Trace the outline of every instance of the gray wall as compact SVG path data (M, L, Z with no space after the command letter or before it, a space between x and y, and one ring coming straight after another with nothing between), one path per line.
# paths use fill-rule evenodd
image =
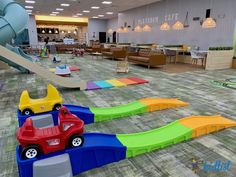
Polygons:
M133 27L134 22L136 26L138 22L139 22L146 18L154 17L151 22L152 30L151 32L145 32L139 33L131 32L124 34L119 34L119 41L122 42L147 43L170 44L180 44L185 43L191 45L199 45L202 49L206 49L210 46L232 46L233 42L234 23L236 16L236 0L213 0L212 6L209 0L180 0L182 1L174 0L169 0L167 5L166 1L156 3L146 6L135 9L129 10L119 14L117 22L118 26L123 26L125 21L126 22ZM176 19L184 22L187 11L189 12L189 27L183 30L179 31L172 30L168 31L160 31L160 25L164 20L166 15L173 15L173 19L169 19L169 24L173 25ZM211 16L217 19L217 27L212 29L202 29L199 21L193 21L193 17L205 18L205 12L207 8L212 8ZM108 25L115 23L113 19L108 21ZM175 16L176 12L179 15Z
M116 31L118 27L118 16L117 18L109 19L107 23L107 30L111 28L113 31ZM113 39L112 34L108 34L108 35L110 38L110 42L113 42Z
M107 20L95 19L89 19L88 26L88 39L91 40L99 40L99 32L106 32L107 30ZM93 37L93 33L95 33L95 38Z

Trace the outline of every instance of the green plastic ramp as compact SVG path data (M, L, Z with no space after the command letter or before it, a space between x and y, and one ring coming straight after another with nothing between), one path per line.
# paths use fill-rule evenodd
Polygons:
M102 108L90 107L90 111L94 114L94 122L97 122L109 120L117 118L131 116L131 115L135 115L147 112L148 110L147 106L143 104L139 101L137 101L124 105L114 107L106 108Z
M122 144L127 147L126 157L128 158L131 157L158 149L184 141L192 138L192 134L193 130L183 125L177 121L157 129L140 133L128 134L117 134L117 137Z

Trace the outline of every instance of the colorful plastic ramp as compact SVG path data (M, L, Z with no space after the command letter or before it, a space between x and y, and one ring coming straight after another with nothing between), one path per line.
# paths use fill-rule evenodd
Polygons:
M159 98L145 98L137 101L132 102L125 105L118 106L106 108L90 107L91 108L85 107L65 104L64 106L65 106L70 110L72 114L74 114L84 121L86 125L87 124L109 120L117 118L120 118L139 114L156 111L158 110L162 110L170 108L175 108L185 106L189 105L188 104L188 103L181 101L177 99ZM46 114L52 114L53 120L54 120L54 124L57 124L58 118L58 112L56 111L51 111L53 112L48 112L39 114L35 114L35 116ZM18 118L19 126L21 127L25 121L29 116L26 116L22 115L18 110Z
M17 148L17 160L19 172L19 177L38 177L35 171L39 171L38 168L45 171L43 166L35 165L38 164L48 164L47 169L50 173L50 176L44 173L44 177L56 176L50 172L53 172L58 170L58 162L53 162L53 158L63 154L68 154L69 156L72 172L74 176L82 172L124 159L169 146L189 139L194 138L228 128L236 126L236 122L220 116L193 116L178 120L163 127L149 131L140 133L111 135L96 133L84 133L85 143L81 148L66 149L65 151L55 153L45 156L40 157L40 159L20 160L19 153L20 147Z
M128 78L113 79L102 81L91 81L87 83L87 87L86 90L92 90L103 89L107 89L117 87L122 87L130 85L134 85L148 83L149 81L141 79L141 78L134 77L130 77Z

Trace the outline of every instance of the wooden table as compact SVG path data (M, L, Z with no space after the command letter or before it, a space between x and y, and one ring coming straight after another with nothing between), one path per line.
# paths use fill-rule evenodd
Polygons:
M183 52L184 57L185 56L184 52L185 50L181 48L163 48L165 49L173 51L175 51L176 55L175 60L175 65L176 63L180 52Z
M94 59L95 56L98 60L99 55L101 57L102 57L102 53L96 52L94 52L89 55L92 55L92 59Z

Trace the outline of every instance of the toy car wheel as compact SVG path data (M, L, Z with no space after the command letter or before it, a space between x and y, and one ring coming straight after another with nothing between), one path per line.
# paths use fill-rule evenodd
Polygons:
M40 151L38 147L39 146L34 145L30 145L24 148L23 149L21 153L21 158L24 159L30 159L38 157L40 155Z
M84 138L82 136L78 135L75 135L71 137L69 142L69 146L72 147L78 147L82 146L84 142Z
M22 112L23 115L32 115L33 113L34 112L30 109L24 109Z
M61 106L61 104L55 104L53 108L53 110L58 111L60 110Z

